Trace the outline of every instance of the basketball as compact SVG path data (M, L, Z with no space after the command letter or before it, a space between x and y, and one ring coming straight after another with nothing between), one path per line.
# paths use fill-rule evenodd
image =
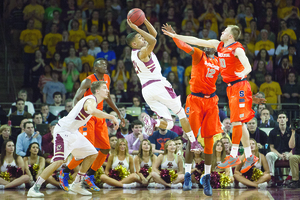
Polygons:
M134 8L132 9L128 12L127 19L130 19L132 23L133 23L138 26L140 26L142 23L143 25L143 23L145 19L145 15L143 11L141 9L137 8Z

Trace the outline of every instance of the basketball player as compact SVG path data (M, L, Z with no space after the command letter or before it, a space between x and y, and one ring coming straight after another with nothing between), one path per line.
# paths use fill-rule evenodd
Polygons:
M243 48L241 44L237 41L241 32L238 26L230 25L222 32L221 41L215 40L204 40L189 36L183 36L163 30L164 34L174 38L174 37L190 44L212 48L215 48L218 52L221 73L224 82L228 84L227 93L231 114L230 118L233 126L232 141L232 147L230 156L227 156L224 162L218 165L219 168L228 168L240 164L241 162L238 156L238 147L241 140L245 151L245 163L241 169L241 173L247 172L259 159L253 155L252 156L249 140L249 133L245 124L247 122L251 120L254 116L254 112L252 109L252 96L250 84L246 81L246 77L251 71L251 66Z
M205 47L204 52L183 42L176 38L173 39L176 45L187 53L192 56L192 68L190 84L191 94L187 97L186 106L186 115L187 115L192 129L194 133L199 131L200 126L201 128L201 136L204 140L205 145L204 149L205 161L205 170L200 182L204 187L204 194L208 196L212 196L212 189L210 183L210 178L212 157L214 141L213 137L214 135L222 132L222 125L219 118L218 97L215 92L216 90L216 83L220 70L220 66L218 60L214 55L216 51L214 48L209 48ZM183 187L183 190L192 190L191 173L191 169L193 158L193 154L186 150L185 166L186 164L185 179ZM167 24L163 25L163 29L172 33L176 33L170 25Z
M86 125L82 126L79 130L94 146L98 151L98 155L96 159L87 174L89 175L84 178L84 184L88 186L92 190L97 191L101 190L95 185L94 180L94 174L104 163L108 153L109 153L110 147L107 125L105 119L100 119L94 116L93 115ZM107 64L106 60L102 58L99 58L94 61L94 67L95 73L89 76L84 80L82 82L74 97L74 105L84 96L92 95L91 88L90 88L93 82L101 80L106 82L106 85L109 90L110 83L110 79L109 75L105 74L107 70ZM61 188L67 191L68 187L69 172L77 166L83 161L81 160L76 161L73 157L73 159L65 169L60 171L59 179ZM105 99L108 104L118 115L118 117L122 120L122 124L124 127L125 121L118 109L110 97L110 94L108 94L108 98ZM103 101L98 104L97 108L100 110L103 110Z
M64 161L68 156L71 153L76 160L84 159L74 182L70 186L71 191L84 195L91 195L93 194L82 187L82 182L87 171L97 156L97 152L95 148L78 130L78 129L89 121L92 116L103 118L111 119L115 126L116 130L118 127L118 120L112 115L107 114L97 109L97 102L101 102L104 99L108 98L109 91L104 81L99 81L92 83L91 90L93 94L82 98L70 112L68 115L59 120L54 129L53 139L54 143L54 156L52 159L53 163L46 168L44 170L38 178L34 185L29 189L27 196L30 197L42 197L45 195L38 190L44 182L58 167L62 165Z
M146 102L150 107L162 119L157 119L155 120L146 115L143 118L145 130L148 135L152 135L154 126L159 127L162 129L171 129L174 125L169 109L171 109L179 118L183 129L187 135L191 143L191 151L203 149L199 143L197 142L195 138L198 132L194 133L192 131L189 122L181 105L180 95L177 97L171 85L161 73L161 67L157 59L156 55L152 52L155 46L157 33L155 29L146 18L144 22L149 32L148 33L139 28L129 20L126 21L130 27L136 31L128 35L126 39L127 44L132 48L131 58L138 77L142 85L142 94Z

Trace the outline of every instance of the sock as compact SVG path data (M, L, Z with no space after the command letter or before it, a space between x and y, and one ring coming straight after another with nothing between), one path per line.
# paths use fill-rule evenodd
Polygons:
M90 169L87 174L89 176L94 175L96 171L95 171L92 169Z
M78 183L82 181L85 175L86 174L79 171L75 179L74 183Z
M250 157L252 154L250 146L249 147L245 147L244 149L245 155L246 158Z
M83 160L84 159L76 161L74 157L73 157L71 161L68 165L69 166L67 166L69 170L72 170L76 168ZM68 173L70 172L65 172L65 171L63 172Z
M191 131L185 134L188 136L190 142L192 143L196 141L193 131Z
M204 164L205 168L204 174L207 175L205 174L210 174L211 172L211 165L208 165Z
M155 119L156 122L155 127L159 127L160 125L160 119Z
M103 154L100 149L98 152L98 155L93 163L91 167L92 170L96 171L102 166L106 159L107 155L108 154Z
M34 186L38 187L38 190L41 186L45 181L42 177L41 177L39 176L34 185Z
M231 152L230 155L234 158L236 158L238 153L238 146L232 146Z
M191 170L192 164L188 163L185 163L185 173L187 173L187 172L191 174Z

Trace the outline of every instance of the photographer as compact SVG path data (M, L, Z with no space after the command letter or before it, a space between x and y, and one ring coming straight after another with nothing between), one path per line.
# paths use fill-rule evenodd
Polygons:
M298 120L293 120L292 126L294 126L290 129L292 129L292 133L291 137L289 141L289 146L292 150L294 147L293 155L290 156L289 161L290 169L292 173L292 182L287 186L290 188L299 188L300 186L299 177L299 173L300 155L300 130L298 125L297 124L298 129L296 129L294 123L299 124L300 121Z

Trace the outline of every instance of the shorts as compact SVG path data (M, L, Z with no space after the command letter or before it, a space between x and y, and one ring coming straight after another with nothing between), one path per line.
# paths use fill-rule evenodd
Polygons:
M81 127L80 126L79 132L84 136L93 144L95 148L104 149L110 149L110 145L109 140L108 130L106 122L107 121L103 118L98 118L94 116L92 116L90 120L87 123L87 124Z
M142 89L142 94L147 104L148 104L152 111L153 111L160 117L162 117L167 120L172 120L171 114L169 110L169 109L173 111L175 114L179 113L182 108L180 97L176 95L171 85L168 81L164 80L160 80L162 81L155 82L148 85Z
M251 87L248 81L243 81L239 82L234 84L235 85L229 86L227 88L227 94L229 102L230 114L230 121L233 122L240 122L245 123L250 121L255 115L254 109L253 111L252 108L252 94Z
M85 158L88 156L93 155L98 153L93 145L78 131L77 130L73 132L67 131L63 129L58 125L56 125L54 129L53 137L54 145L52 162L60 160L66 160L71 152L75 159L76 160L80 160Z
M222 125L220 121L219 114L218 101L219 99L217 95L213 97L209 98L204 98L192 95L189 95L187 98L185 110L188 119L191 126L191 128L194 133L198 133L200 128L201 128L201 138L210 137L223 132L222 128Z

